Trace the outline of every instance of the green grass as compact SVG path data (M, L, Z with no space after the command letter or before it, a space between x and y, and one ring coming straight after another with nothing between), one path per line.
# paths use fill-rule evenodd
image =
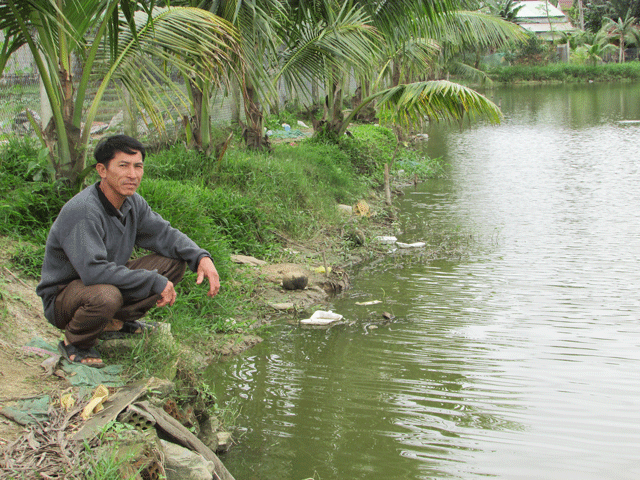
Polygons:
M640 62L629 62L621 64L607 64L591 66L562 63L557 63L539 66L531 65L519 65L493 68L487 72L493 81L505 83L512 83L528 81L569 82L623 80L621 79L634 80L640 79Z

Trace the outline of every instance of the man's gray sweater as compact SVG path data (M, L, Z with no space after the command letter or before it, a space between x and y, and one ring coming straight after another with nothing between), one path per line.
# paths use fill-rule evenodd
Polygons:
M46 318L54 324L54 301L61 287L77 279L81 279L84 285L109 284L119 288L126 300L140 300L163 291L169 280L156 272L141 269L131 270L124 266L130 258L135 245L167 257L184 260L192 271L196 271L199 260L204 256L209 256L208 252L198 247L194 242L151 209L147 202L138 194L127 197L119 211L109 204L96 183L80 192L65 204L52 226L47 240L41 280L35 292L42 298Z

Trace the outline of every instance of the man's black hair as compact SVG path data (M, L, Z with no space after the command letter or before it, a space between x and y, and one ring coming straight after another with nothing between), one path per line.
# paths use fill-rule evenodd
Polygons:
M134 154L140 152L144 161L146 154L145 148L143 144L137 140L126 135L114 135L101 140L95 148L94 153L94 157L97 163L101 163L107 167L110 161L113 159L117 152L122 152L128 154Z

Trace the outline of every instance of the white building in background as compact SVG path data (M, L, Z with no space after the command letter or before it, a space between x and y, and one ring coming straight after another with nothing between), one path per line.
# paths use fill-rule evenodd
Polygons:
M563 32L573 32L577 30L570 22L566 15L559 9L547 1L529 0L516 3L514 9L522 5L515 19L516 23L526 30L536 34L540 38L547 40L554 40L560 38Z

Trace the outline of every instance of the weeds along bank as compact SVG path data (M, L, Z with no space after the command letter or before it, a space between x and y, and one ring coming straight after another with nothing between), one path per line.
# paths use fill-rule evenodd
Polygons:
M528 82L557 82L576 83L593 81L597 82L606 81L637 81L640 77L640 61L631 62L591 65L564 63L554 63L546 65L519 65L495 67L486 71L488 77L494 82L506 84Z
M339 204L353 205L363 199L373 204L381 198L384 162L393 161L392 173L403 172L409 178L435 176L441 170L437 161L426 158L417 151L397 148L396 138L389 129L370 125L353 128L353 137L346 137L337 145L311 140L278 144L271 153L249 152L240 145L232 145L220 160L177 145L149 154L145 162L145 176L138 191L156 211L212 254L221 278L222 290L214 299L207 298L195 283L195 274L189 273L180 285L177 303L170 309L157 309L149 314L151 318L170 322L173 334L180 343L194 347L207 346L214 337L245 331L264 313L259 303L250 301L256 287L255 278L240 277L230 259L232 254L242 254L273 262L288 260L290 253L282 247L286 240L316 248L320 245L339 262L360 246L351 240L350 228L373 229L378 220L387 218L387 212L380 208L378 218L354 217L348 220L335 207ZM47 233L60 208L75 193L61 183L54 180L46 156L35 141L10 138L0 154L0 234L13 240L10 254L12 270L34 279L39 278ZM131 375L156 375L162 372L169 359L164 355L142 364L131 361ZM169 356L179 355L177 350Z

